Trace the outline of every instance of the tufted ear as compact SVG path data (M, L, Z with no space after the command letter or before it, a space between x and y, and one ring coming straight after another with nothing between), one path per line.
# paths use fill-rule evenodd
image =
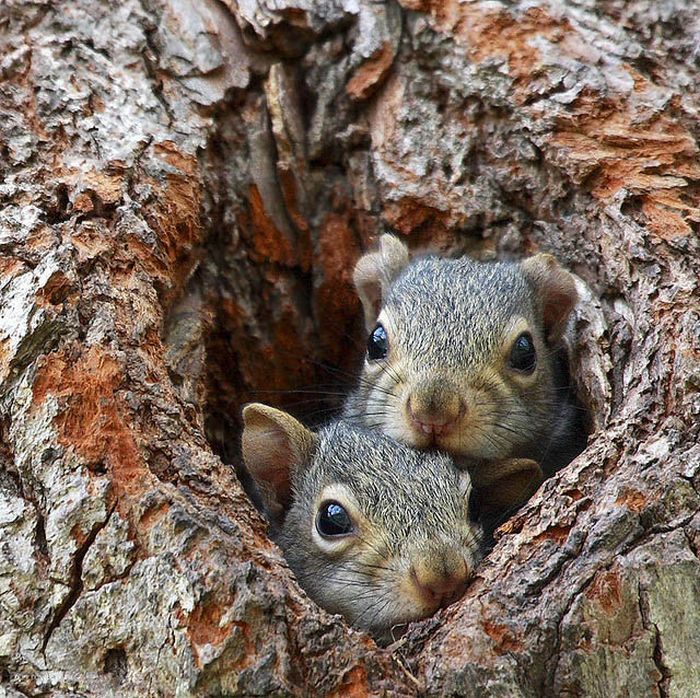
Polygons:
M274 523L279 523L291 504L293 476L296 472L310 463L317 441L316 435L287 413L259 403L252 403L243 408L244 427L242 438L242 450L244 462L260 493L267 512Z
M535 491L544 479L542 471L539 465L536 461L528 459L508 459L485 466L481 465L473 475L473 484L475 493L478 497L481 513L488 515L505 512L524 503Z
M409 262L409 254L407 246L396 237L385 233L380 239L378 251L365 254L358 261L355 267L353 278L364 310L366 327L369 332L373 328L380 310L382 302L385 298L392 283L401 271Z
M541 299L544 326L547 342L551 345L558 343L564 333L571 313L578 300L578 296L574 279L571 274L559 266L555 258L548 254L538 254L521 262L521 268Z

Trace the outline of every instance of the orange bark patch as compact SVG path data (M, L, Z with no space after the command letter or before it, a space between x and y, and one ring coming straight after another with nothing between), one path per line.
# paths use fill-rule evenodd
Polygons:
M457 35L467 42L471 57L477 61L499 57L506 58L511 75L518 82L532 80L533 74L539 66L540 53L531 43L534 38L545 38L553 42L561 41L571 29L567 19L555 19L543 9L538 7L529 8L522 16L516 18L506 11L496 11L486 12L472 5L460 4L461 11L456 29Z
M439 232L446 227L447 213L426 205L419 200L408 198L404 198L399 201L388 204L384 210L383 217L396 231L406 235L414 232L418 229L426 229L435 232Z
M467 47L471 59L478 62L495 58L506 59L510 73L517 83L532 81L533 74L539 66L540 52L531 44L534 38L545 38L552 42L562 41L572 29L567 19L556 19L539 7L531 7L517 17L504 10L488 8L472 3L464 3L459 0L428 0L418 3L431 14L439 30L452 35ZM520 95L523 99L526 95L524 90Z
M384 80L394 60L395 52L390 42L385 42L381 48L377 51L358 68L346 86L346 90L350 97L356 100L363 100L370 96Z
M205 599L202 603L195 608L187 617L181 608L176 610L176 615L179 621L185 628L193 650L197 666L201 669L207 661L212 661L206 657L211 654L207 651L203 660L201 649L219 646L230 638L235 629L239 629L243 641L239 652L235 657L229 657L225 662L225 670L232 672L240 671L250 664L251 660L256 654L251 638L248 623L241 621L228 621L222 624L225 608L209 599Z
M566 490L562 493L566 496L570 497L574 501L578 501L583 498L583 494L577 487L572 489Z
M585 181L593 196L604 201L610 201L622 190L640 197L642 212L650 229L660 238L669 239L692 234L692 223L700 223L700 202L697 194L687 185L700 179L700 166L698 162L698 148L692 135L668 113L640 114L627 98L613 102L603 100L597 93L583 93L571 106L572 114L561 120L561 128L552 141L555 146L562 149L569 159L574 180ZM654 87L639 76L635 81L635 88L641 92Z
M221 621L225 609L210 600L206 600L196 607L189 616L187 622L187 633L193 643L200 646L207 644L218 645L228 637L230 629L235 624L230 621L222 625ZM245 635L248 626L241 624Z
M622 606L621 585L620 575L614 569L597 574L586 592L586 597L590 600L595 601L607 615L612 615Z
M494 534L496 539L499 540L506 535L511 535L520 532L523 528L528 517L516 514L498 527Z
M686 184L685 178L700 178L700 168L692 162L697 150L694 139L682 126L660 114L641 119L623 100L613 103L590 91L582 93L572 105L570 114L560 120L560 129L553 139L554 145L564 148L585 177L594 172L591 192L598 198L609 199L623 186L635 194L653 190L670 190Z
M121 200L124 181L122 174L109 174L104 172L92 171L83 176L83 185L85 189L90 189L103 205L114 206Z
M40 290L38 294L38 299L41 304L57 305L63 302L69 296L72 289L72 284L70 280L64 273L58 271L51 275L51 276Z
M641 210L650 229L661 239L670 239L691 235L700 220L700 193L687 185L700 180L698 149L692 134L674 117L675 102L654 109L648 96L655 94L656 86L630 66L622 66L620 70L628 75L632 89L630 94L611 90L612 98L591 89L583 92L568 108L550 142L568 158L563 167L575 182L584 183L595 198L609 203L622 189L640 198ZM534 7L519 15L476 3L430 0L404 0L404 5L430 12L437 29L452 35L467 48L471 59L478 62L499 58L504 59L514 83L515 101L522 105L538 95L538 72L545 76L548 69L535 45L535 39L555 44L562 57L586 64L596 64L597 54L577 33L566 19L553 18L542 8Z
M546 540L552 540L561 545L566 541L571 530L571 526L552 526L536 536L533 540L537 543Z
M16 276L27 269L26 265L23 261L13 257L0 257L0 277L5 282L9 281L10 277Z
M83 225L77 226L72 235L72 242L78 254L78 259L81 264L113 250L111 240L105 238L103 226L99 225L94 221L86 221Z
M56 236L55 232L48 225L40 225L33 229L28 236L26 242L28 249L37 252L42 252L49 249L55 244Z
M146 510L141 517L139 524L139 533L144 534L145 533L158 522L165 517L170 509L170 505L166 502L162 502Z
M483 629L495 644L495 652L500 655L510 652L517 652L523 650L523 643L509 627L503 624L491 622L483 619L482 624Z
M175 262L198 241L201 234L200 216L201 190L198 183L187 177L170 175L167 180L167 186L163 194L160 207L163 211L163 215L160 220L163 224L161 228L163 234L160 236L169 260Z
M89 213L94 211L93 200L91 196L86 192L82 192L76 196L72 202L72 212L82 214Z
M360 254L360 250L350 225L350 213L329 213L321 229L319 238L320 252L320 257L319 261L327 278L332 278L343 284L348 284L352 282L352 260L356 260Z
M295 246L296 262L304 271L308 271L311 266L311 245L308 222L299 208L299 183L295 174L278 166L278 180L286 211L299 233Z
M66 188L66 195L73 194L70 200L70 211L74 214L93 214L99 216L105 215L105 209L112 209L121 201L125 185L124 180L124 168L119 166L116 161L108 164L106 170L97 170L85 171L70 167L63 167L56 171L54 177L57 183Z
M666 240L691 235L693 230L691 223L700 223L700 208L684 204L678 191L670 191L665 194L651 194L643 198L642 211L645 215L649 228L659 237Z
M182 153L174 142L170 141L162 141L154 145L154 151L156 155L171 165L184 173L192 176L196 176L198 172L197 160L193 156Z
M83 354L67 356L67 352L51 354L39 369L34 386L34 404L41 404L49 394L60 400L62 409L55 420L59 443L74 450L87 464L101 463L107 466L117 492L135 493L142 489L141 481L148 472L135 441L133 433L126 417L127 408L115 394L124 379L121 365L101 347L92 346Z
M615 501L615 504L625 506L633 512L638 513L644 509L647 499L643 493L635 490L625 490L619 495Z
M9 365L12 358L7 348L9 341L8 339L0 339L0 380L4 380L4 378L8 375L9 371Z
M370 694L369 688L367 682L367 673L365 667L356 665L344 675L343 680L338 688L327 694L327 698L363 698Z
M249 198L253 236L252 240L254 253L262 260L267 260L290 266L296 265L296 252L291 242L275 225L265 210L264 202L257 186L251 184Z

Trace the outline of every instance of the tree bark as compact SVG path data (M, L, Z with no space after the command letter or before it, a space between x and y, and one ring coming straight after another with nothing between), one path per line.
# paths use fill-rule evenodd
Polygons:
M700 643L700 362L698 121L700 74L697 9L682 0L588 3L328 0L209 0L11 1L0 7L0 175L0 663L6 696L423 695L686 696L700 694L697 648ZM571 364L580 397L591 413L588 450L549 481L504 528L462 601L412 628L402 641L385 649L312 604L296 584L236 477L240 404L253 398L278 405L313 422L335 406L362 354L360 311L349 278L357 256L388 225L414 245L485 257L550 251L579 275L585 300L577 311Z

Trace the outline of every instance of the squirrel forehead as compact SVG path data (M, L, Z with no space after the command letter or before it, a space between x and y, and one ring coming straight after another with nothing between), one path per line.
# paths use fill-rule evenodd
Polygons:
M467 514L467 497L460 487L460 476L453 462L444 454L416 451L383 435L338 422L321 430L312 464L306 475L305 485L316 493L329 484L343 484L351 490L368 518L393 516L396 522L415 522L416 517L425 513L426 508L437 515L464 519Z
M430 257L416 260L405 269L393 284L384 304L385 310L390 314L397 333L410 351L423 356L440 351L442 361L449 364L451 355L458 356L461 363L472 355L476 359L500 344L502 332L514 316L523 316L534 321L536 300L532 289L523 275L517 263L491 262L477 262L466 258L452 259Z

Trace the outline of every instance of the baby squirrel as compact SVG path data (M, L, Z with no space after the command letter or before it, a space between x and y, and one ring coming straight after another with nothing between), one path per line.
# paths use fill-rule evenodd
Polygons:
M452 259L429 256L410 260L407 247L393 235L382 235L378 251L362 256L355 267L354 280L363 305L369 337L365 364L358 389L347 399L343 417L377 429L416 448L436 447L453 455L462 467L468 466L477 482L503 458L528 458L536 460L549 476L584 449L586 437L579 408L569 388L566 356L560 342L577 299L574 278L548 254L539 254L517 263L476 261L466 258Z
M287 413L261 404L248 404L243 411L242 451L244 462L259 491L272 526L272 538L280 545L293 572L310 597L329 611L342 614L352 624L387 640L391 627L428 616L460 595L483 554L483 529L470 510L471 479L467 472L457 469L447 454L417 451L382 434L340 420L313 433ZM514 459L506 463L483 489L481 501L490 507L503 508L520 499L523 480L540 480L539 466L531 460Z

